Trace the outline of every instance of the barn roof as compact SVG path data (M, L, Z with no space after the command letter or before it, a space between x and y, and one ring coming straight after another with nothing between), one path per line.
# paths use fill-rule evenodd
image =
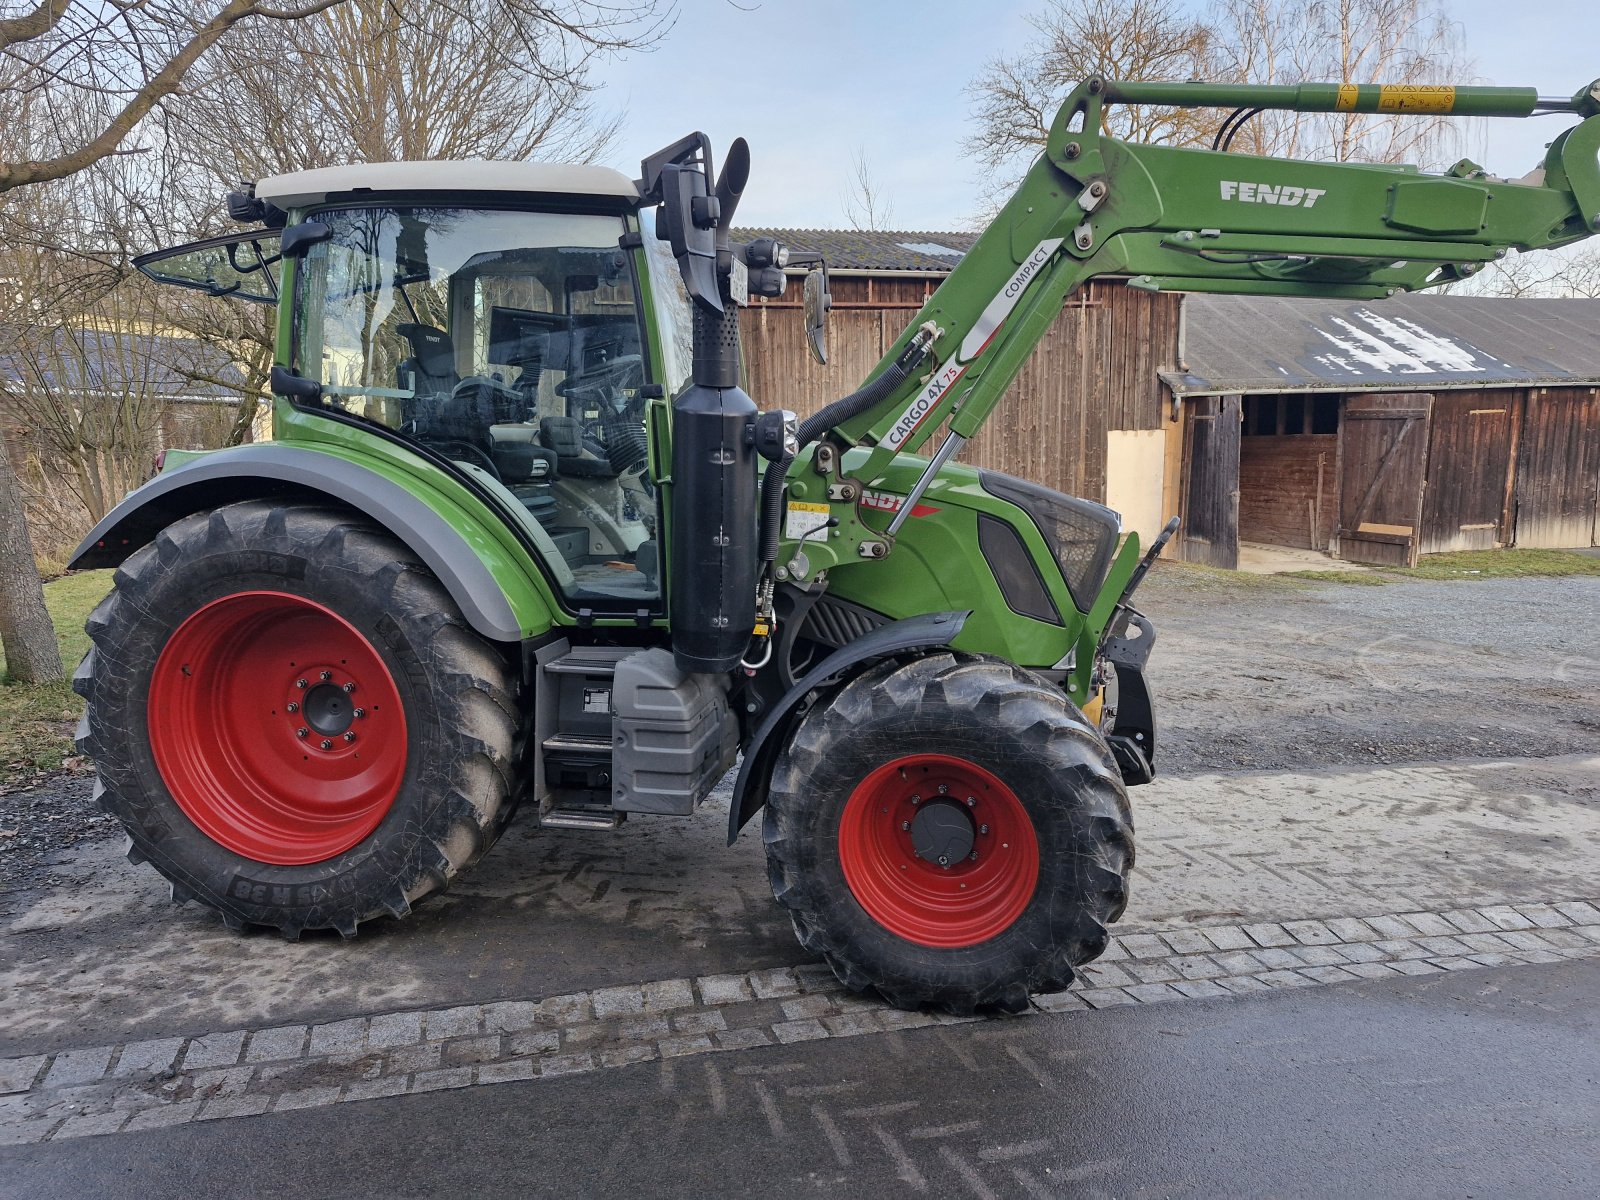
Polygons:
M978 233L946 231L886 231L759 228L736 228L730 232L739 241L767 235L796 250L821 251L830 270L878 272L914 272L920 274L945 274L952 270L977 239Z
M234 400L244 383L243 371L218 348L193 338L156 333L97 330L77 331L70 340L66 331L0 326L0 377L0 390L33 386L66 392L113 393L132 388L174 400Z
M1187 394L1381 390L1498 385L1507 386L1600 384L1600 299L1487 298L1440 295L1401 295L1383 302L1195 295L1185 297L1184 370L1161 375L1176 393Z

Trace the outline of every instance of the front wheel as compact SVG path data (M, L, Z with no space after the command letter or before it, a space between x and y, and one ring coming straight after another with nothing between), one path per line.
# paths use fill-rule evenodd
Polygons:
M1031 992L1064 989L1077 965L1099 956L1126 903L1126 877L1133 864L1131 814L1114 762L1099 735L1059 691L1024 670L1000 661L944 653L870 668L802 718L774 772L764 824L769 875L804 947L823 956L847 987L873 987L898 1007L939 1006L959 1013L1024 1010Z
M98 768L100 802L130 833L130 859L147 861L171 881L174 899L196 899L219 910L230 926L269 925L292 937L307 929L332 928L351 936L360 921L382 914L400 916L478 857L504 826L512 796L517 728L516 677L506 654L469 629L442 585L401 543L352 513L288 503L249 501L181 519L131 556L117 572L115 588L87 621L93 645L73 681L88 703L79 743Z

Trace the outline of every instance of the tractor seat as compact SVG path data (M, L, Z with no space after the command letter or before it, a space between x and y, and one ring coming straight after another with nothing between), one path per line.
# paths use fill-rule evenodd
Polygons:
M616 473L605 460L586 456L581 426L577 418L566 416L544 417L540 423L540 440L542 445L556 453L558 474L570 478L614 478Z
M443 330L417 323L400 323L395 330L409 345L412 354L398 365L401 386L410 386L418 396L449 396L459 381L455 360L455 350L450 335Z

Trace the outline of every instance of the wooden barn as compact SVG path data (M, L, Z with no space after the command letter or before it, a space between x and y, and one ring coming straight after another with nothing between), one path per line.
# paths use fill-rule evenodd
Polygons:
M962 451L962 459L1108 504L1147 539L1174 513L1184 518L1184 533L1171 553L1188 560L1235 568L1240 541L1315 550L1353 561L1410 565L1419 553L1504 546L1586 547L1597 543L1597 492L1600 488L1600 300L1516 300L1417 295L1377 303L1143 293L1106 279L1081 288L1067 303L981 436ZM763 234L827 255L834 299L828 367L816 366L804 346L799 289L746 310L743 327L751 393L763 407L782 406L806 414L856 387L976 238L968 232L738 230L741 237Z
M1160 376L1178 361L1180 296L1139 293L1114 280L1085 286L1068 302L980 436L962 450L961 461L1028 478L1060 491L1105 502L1123 514L1126 525L1152 537L1165 521L1164 462L1171 423L1171 397ZM742 328L751 393L762 407L787 407L805 415L857 387L976 238L974 233L760 229L735 231L741 239L766 233L795 248L822 251L827 257L833 298L828 367L816 366L804 344L799 286L778 300L757 301L745 312Z
M1162 375L1180 402L1183 430L1178 490L1169 504L1187 518L1180 553L1191 560L1232 568L1241 541L1313 549L1358 562L1413 566L1419 554L1510 546L1557 548L1588 547L1597 543L1597 492L1600 488L1600 300L1507 299L1426 295L1400 296L1381 303L1192 295L1184 300L1182 366Z

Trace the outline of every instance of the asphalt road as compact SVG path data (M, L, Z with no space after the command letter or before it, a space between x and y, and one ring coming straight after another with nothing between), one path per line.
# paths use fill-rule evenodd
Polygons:
M1203 1001L880 1034L643 1065L566 1079L402 1097L327 1110L190 1124L171 1130L0 1151L0 1191L19 1200L131 1194L146 1197L700 1196L708 1194L1030 1196L1595 1196L1600 1174L1600 963L1591 960Z

